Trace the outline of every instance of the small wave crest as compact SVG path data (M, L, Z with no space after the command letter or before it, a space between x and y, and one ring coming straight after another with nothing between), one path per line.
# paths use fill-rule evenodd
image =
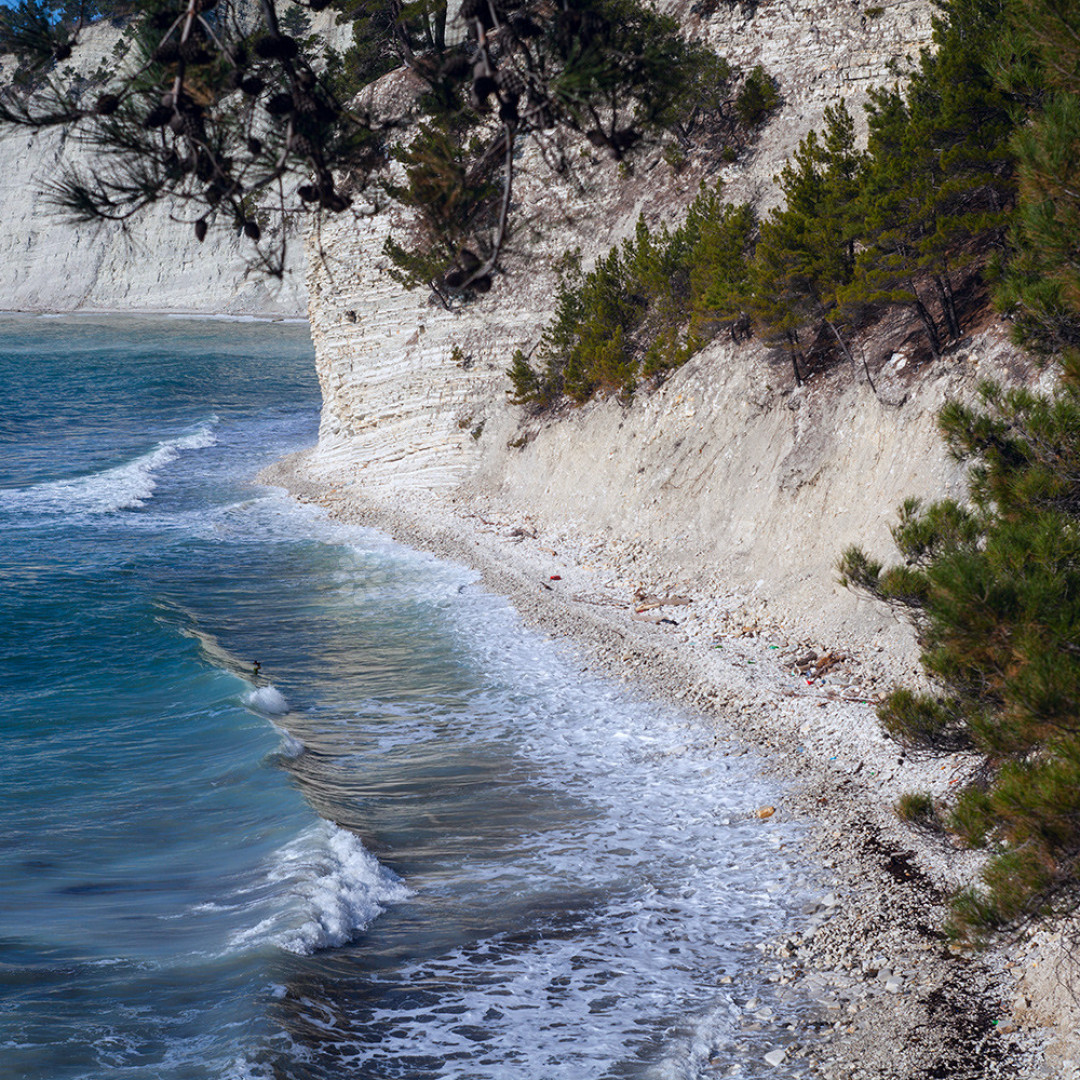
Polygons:
M288 701L282 693L270 683L253 689L245 697L244 702L250 709L265 715L282 715L288 712L290 708Z
M24 489L0 492L0 505L43 512L83 512L103 514L141 507L151 498L157 485L157 473L186 450L206 448L215 444L212 421L189 434L159 442L155 448L127 463L74 479L49 481Z
M248 948L271 943L301 956L347 943L385 910L385 905L405 899L410 892L394 873L381 865L354 834L325 820L321 822L275 853L273 865L268 869L267 880L276 900L283 901L280 910L250 928L232 935L229 943L232 948Z
M290 733L274 724L271 724L280 737L281 741L278 752L283 758L292 759L298 758L306 749L305 745L301 740Z

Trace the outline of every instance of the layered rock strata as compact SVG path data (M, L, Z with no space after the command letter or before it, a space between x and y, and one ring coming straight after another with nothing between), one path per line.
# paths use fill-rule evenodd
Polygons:
M869 87L893 78L893 65L909 66L929 39L931 5L924 0L902 0L866 11L853 3L767 1L756 5L722 4L706 19L682 3L667 5L692 31L745 70L760 62L779 80L784 106L754 147L740 161L720 167L693 165L681 174L656 159L631 178L621 178L585 144L565 147L569 174L557 178L536 154L522 153L516 191L522 208L521 238L530 255L511 252L506 261L513 276L497 296L449 311L433 305L425 290L405 291L388 275L389 261L381 252L388 230L402 225L389 215L327 223L309 244L311 320L325 402L319 452L326 468L352 466L370 488L452 488L488 459L487 446L475 433L492 417L504 415L505 370L515 349L533 347L550 312L555 285L552 261L568 249L580 248L587 263L632 229L640 212L650 219L677 219L696 193L700 182L723 180L731 199L754 199L762 208L776 198L772 177L829 104L843 97L858 118Z
M406 291L393 280L383 246L388 231L408 226L388 213L329 223L309 243L311 322L324 401L319 447L307 465L314 475L356 485L370 498L394 498L405 492L481 491L533 513L550 525L570 525L636 542L685 571L760 583L756 599L778 617L812 617L822 628L892 631L881 614L834 590L832 564L845 543L857 541L879 551L888 548L888 522L901 497L955 491L962 478L936 436L934 416L947 393L957 392L977 365L993 371L993 357L977 347L909 383L901 354L885 372L881 397L848 375L845 389L790 391L790 379L759 345L714 344L677 373L658 394L641 394L631 406L612 401L587 406L551 423L535 423L507 402L505 372L516 349L533 350L551 313L556 283L553 265L566 250L580 248L586 263L631 232L640 213L651 222L678 220L702 183L722 180L731 199L753 199L762 210L776 197L772 177L829 103L843 98L858 118L869 87L892 80L930 40L930 4L907 0L865 10L855 3L766 1L756 5L720 4L708 19L683 4L670 8L694 32L745 70L760 62L779 80L783 106L752 147L731 164L693 165L680 172L658 158L621 177L587 145L563 147L569 174L559 179L536 156L524 151L517 166L523 242L505 259L511 276L484 300L446 309L421 290Z

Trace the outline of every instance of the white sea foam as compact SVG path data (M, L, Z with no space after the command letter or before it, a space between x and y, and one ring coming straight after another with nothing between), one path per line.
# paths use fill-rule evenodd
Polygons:
M382 866L355 835L325 820L321 821L275 853L272 864L266 868L266 897L277 909L256 925L232 935L229 944L235 950L274 944L300 956L346 943L384 911L387 904L404 900L410 892L393 872Z
M329 982L288 1007L300 1013L305 1042L338 1062L340 1074L390 1072L407 1055L426 1054L429 1074L447 1080L462 1073L497 1080L525 1061L547 1080L592 1080L616 1074L652 1080L698 1080L730 1065L753 1077L792 1077L797 1063L773 1069L760 1061L799 1006L776 997L754 969L753 943L781 931L805 881L783 850L798 834L780 815L766 826L748 811L778 796L747 758L728 757L712 731L671 710L623 693L607 682L582 675L575 652L528 633L505 603L469 586L474 574L398 548L376 534L338 526L267 496L233 512L248 527L257 520L260 534L288 537L291 528L344 546L340 567L322 598L348 616L353 602L419 622L452 651L468 692L397 698L393 687L360 706L352 695L341 709L357 711L352 723L335 713L290 716L290 726L322 753L362 770L397 753L412 766L426 756L501 762L505 784L494 784L491 803L477 784L473 820L454 804L447 814L447 848L431 878L415 868L409 879L433 911L481 908L475 941L422 950L376 982L357 1011ZM347 942L407 891L352 836L325 823L280 850L229 912L245 926L231 938L234 949L283 948L302 955ZM779 1018L755 1032L748 999L761 995ZM386 988L420 988L416 994L379 993L383 978ZM520 800L508 790L520 779Z
M157 484L159 471L173 461L184 451L209 447L216 443L212 421L189 434L162 441L153 449L125 464L77 478L45 482L28 488L0 492L0 505L15 509L42 512L56 512L104 514L143 506L152 496Z
M305 744L287 731L281 728L276 725L272 725L281 738L281 743L279 749L279 753L283 756L290 759L294 759L300 756L306 749Z
M342 762L354 753L357 770L399 754L414 763L441 753L474 762L505 756L506 787L495 786L490 804L479 784L473 795L477 837L459 836L471 827L455 806L444 812L454 827L433 882L417 870L413 883L437 911L442 893L491 912L489 936L480 917L478 941L406 962L386 979L389 987L438 987L429 993L389 994L382 1008L375 993L318 1044L340 1046L342 1064L355 1052L355 1070L378 1073L406 1055L424 1053L432 1075L446 1079L464 1072L490 1080L509 1074L510 1062L534 1062L546 1080L592 1080L613 1074L671 1080L713 1076L717 1060L750 1076L793 1074L761 1064L761 1058L799 1006L776 999L751 968L754 942L780 932L807 881L782 851L798 832L781 819L765 827L749 811L778 795L749 758L729 756L713 731L677 712L623 693L609 682L582 675L575 653L526 631L505 603L467 585L471 574L357 535L353 540L357 559L392 559L395 573L365 575L363 600L385 594L388 610L409 612L457 641L461 666L475 672L475 684L458 702L408 708L394 701L374 703L359 711L393 717L393 723L356 722L357 748L351 752L346 731L319 729L321 749L338 746ZM782 1020L747 1031L746 999L760 993ZM303 1002L304 1022L313 1031L336 998ZM526 815L509 789L518 776L534 808ZM510 809L505 826L495 823L504 806Z
M281 715L287 713L290 708L288 701L282 693L270 683L253 689L245 696L245 704L250 708L265 715Z

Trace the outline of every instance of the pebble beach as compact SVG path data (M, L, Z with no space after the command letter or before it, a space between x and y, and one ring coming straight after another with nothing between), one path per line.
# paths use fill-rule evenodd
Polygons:
M758 941L762 974L782 999L812 1001L806 1020L777 1037L765 1064L805 1060L810 1075L835 1080L901 1080L905 1078L1073 1077L1080 1074L1070 1052L1070 1019L1055 935L1035 932L979 953L952 945L942 932L949 894L978 874L979 856L898 821L892 806L902 793L919 790L943 798L977 764L963 755L929 759L907 753L881 732L874 706L897 679L918 677L910 653L894 656L860 642L808 640L794 627L748 618L753 592L722 591L710 582L674 578L640 546L617 538L544 532L527 515L468 498L370 503L356 487L311 478L302 453L273 465L259 479L288 489L300 502L320 504L336 520L379 528L404 544L473 567L485 587L509 598L526 624L574 643L588 671L628 682L697 714L735 754L759 752L784 794L775 805L745 807L765 830L785 821L801 822L803 851L821 868L817 895L804 906L802 927L784 939ZM769 1022L748 1001L742 1023L749 1032Z

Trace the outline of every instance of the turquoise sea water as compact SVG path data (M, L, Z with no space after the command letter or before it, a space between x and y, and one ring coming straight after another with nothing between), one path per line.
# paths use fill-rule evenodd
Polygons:
M743 1016L772 998L752 968L753 942L782 931L801 888L780 827L764 828L745 811L775 795L696 723L581 674L571 652L522 629L507 604L474 586L472 574L402 548L371 531L341 527L251 479L263 464L315 440L319 402L306 326L171 319L41 318L0 316L0 1078L187 1080L218 1078L561 1078L798 1075L760 1062L784 1034L785 1012L748 1033Z

